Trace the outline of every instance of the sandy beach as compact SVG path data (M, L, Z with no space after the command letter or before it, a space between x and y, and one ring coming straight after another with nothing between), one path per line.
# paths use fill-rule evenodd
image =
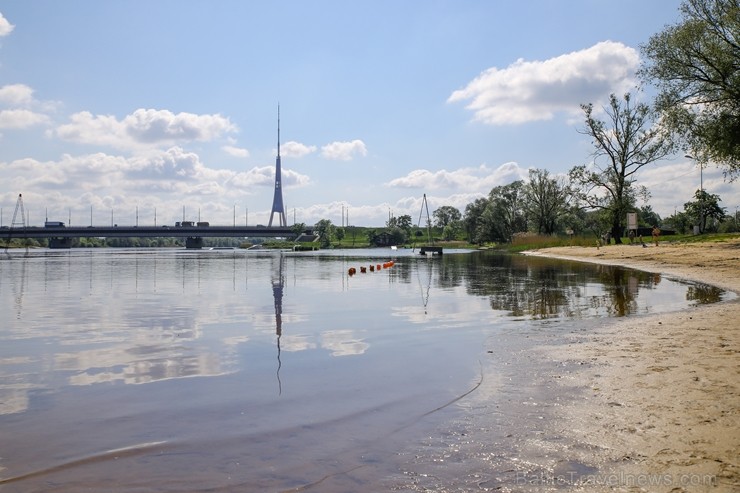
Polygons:
M582 370L554 376L560 385L573 389L581 389L582 397L559 407L553 430L589 451L577 460L599 465L599 472L591 477L578 478L582 491L721 492L740 491L740 298L732 301L704 305L678 312L625 318L604 326L597 331L574 336L568 345L541 347L545 355L565 364L581 363ZM740 237L726 242L684 244L665 242L645 248L634 245L612 245L604 247L562 247L539 250L528 254L624 266L702 282L740 293Z

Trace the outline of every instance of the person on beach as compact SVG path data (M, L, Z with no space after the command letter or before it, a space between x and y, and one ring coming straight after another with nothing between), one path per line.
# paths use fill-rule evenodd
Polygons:
M635 230L630 229L628 235L630 244L633 244L635 239Z
M652 237L656 247L657 245L658 247L658 241L660 233L660 231L657 226L655 226L653 227L652 232Z

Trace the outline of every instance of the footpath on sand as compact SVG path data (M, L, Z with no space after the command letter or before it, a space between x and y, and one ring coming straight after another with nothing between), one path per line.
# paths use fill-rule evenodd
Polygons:
M610 465L589 480L594 490L612 491L697 492L701 491L722 492L740 491L740 299L699 306L684 311L621 319L596 331L575 337L568 345L537 348L558 361L584 361L583 369L560 380L560 385L582 389L584 397L560 407L553 425L558 432L602 455L600 463ZM740 238L724 242L677 244L662 242L657 246L616 245L603 247L560 247L533 251L526 254L624 266L702 282L740 293Z

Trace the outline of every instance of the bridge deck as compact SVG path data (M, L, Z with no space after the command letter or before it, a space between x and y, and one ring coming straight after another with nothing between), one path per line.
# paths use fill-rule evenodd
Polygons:
M230 226L177 227L169 226L117 226L109 227L91 226L89 227L36 227L14 228L4 227L0 229L0 239L7 238L70 238L93 237L109 238L132 237L168 237L191 238L228 237L277 237L296 238L296 233L289 227Z

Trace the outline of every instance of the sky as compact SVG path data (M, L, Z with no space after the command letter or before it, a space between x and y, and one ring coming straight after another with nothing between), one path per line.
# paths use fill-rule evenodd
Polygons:
M580 104L591 103L599 110L612 94L636 93L641 44L668 25L679 21L679 0L606 0L450 1L333 0L257 1L131 0L21 1L0 0L0 204L2 225L11 225L20 193L31 226L53 219L76 225L163 225L182 220L201 220L220 225L267 224L272 210L279 106L283 196L288 224L331 220L335 225L383 226L390 216L411 215L414 225L422 221L422 198L426 195L430 212L442 206L464 207L497 186L526 178L531 167L562 175L575 165L593 163L593 145L583 133L584 117ZM642 168L636 180L651 192L649 203L663 218L682 208L700 186L719 196L730 214L740 205L740 184L726 182L721 171L711 165L700 173L696 164L681 154ZM638 96L648 103L655 91L647 86Z

